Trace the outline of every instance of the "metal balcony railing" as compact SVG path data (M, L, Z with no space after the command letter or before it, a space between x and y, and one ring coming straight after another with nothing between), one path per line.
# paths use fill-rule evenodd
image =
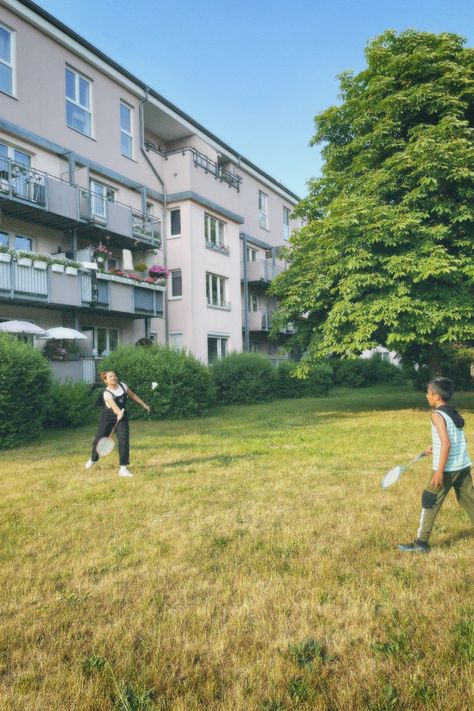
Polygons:
M240 191L240 185L242 181L242 177L230 171L217 162L210 158L193 147L187 146L169 151L164 151L159 147L149 141L145 140L144 144L147 151L152 151L159 154L167 160L171 155L180 154L184 155L188 152L191 152L194 165L203 169L207 173L212 175L221 182L225 182L230 187Z
M159 227L160 223L159 219L132 208L132 232L133 236L155 241L159 241L160 237L160 231Z
M104 196L83 188L79 188L79 214L81 219L105 225L107 224L107 200Z
M43 206L46 204L46 191L45 187L46 179L46 174L37 170L8 158L0 157L0 193L6 194L13 197Z

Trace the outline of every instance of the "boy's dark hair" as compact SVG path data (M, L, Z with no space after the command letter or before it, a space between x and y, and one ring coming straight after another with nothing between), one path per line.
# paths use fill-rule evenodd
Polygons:
M445 377L436 377L429 382L428 385L432 391L437 394L446 402L448 402L452 396L454 392L454 384L449 378Z

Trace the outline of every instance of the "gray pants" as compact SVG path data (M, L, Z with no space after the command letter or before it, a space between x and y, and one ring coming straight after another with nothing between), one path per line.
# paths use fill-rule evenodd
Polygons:
M457 500L459 504L467 513L474 526L474 487L471 475L470 466L461 470L446 472L443 475L443 484L438 487L429 486L422 492L422 507L419 526L417 533L417 540L424 542L428 542L437 515L445 499L451 488L454 488Z

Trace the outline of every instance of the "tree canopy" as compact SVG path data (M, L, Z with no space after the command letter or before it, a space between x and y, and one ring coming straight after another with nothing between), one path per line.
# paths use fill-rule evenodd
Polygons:
M271 291L280 298L280 308L274 323L275 332L288 320L298 325L293 341L306 353L303 363L328 354L350 355L381 344L404 355L444 343L467 342L474 338L474 52L460 36L446 33L436 35L412 30L399 33L388 31L369 43L366 49L367 68L356 75L347 71L339 77L341 103L316 115L312 145L322 144L323 165L321 177L310 181L308 195L297 207L294 214L305 222L305 226L293 234L285 254L292 264L275 280Z

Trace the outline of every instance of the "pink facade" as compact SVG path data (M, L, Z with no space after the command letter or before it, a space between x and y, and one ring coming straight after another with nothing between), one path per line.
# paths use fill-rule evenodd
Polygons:
M278 346L268 344L267 333L275 303L266 294L267 285L284 264L278 260L277 249L284 244L289 230L288 215L299 198L213 136L94 48L59 26L55 20L26 1L0 0L0 32L9 52L7 73L0 88L0 206L3 218L0 228L0 249L10 249L11 262L0 262L0 319L34 318L40 326L73 325L87 334L83 356L101 355L121 343L133 343L145 336L175 347L185 347L205 363L232 350L255 348L272 355ZM19 250L49 255L51 262L66 257L80 264L77 275L68 276L69 282L49 264L44 275L18 263ZM172 272L167 285L143 281L153 263L165 266ZM90 247L102 244L111 252L97 270Z

